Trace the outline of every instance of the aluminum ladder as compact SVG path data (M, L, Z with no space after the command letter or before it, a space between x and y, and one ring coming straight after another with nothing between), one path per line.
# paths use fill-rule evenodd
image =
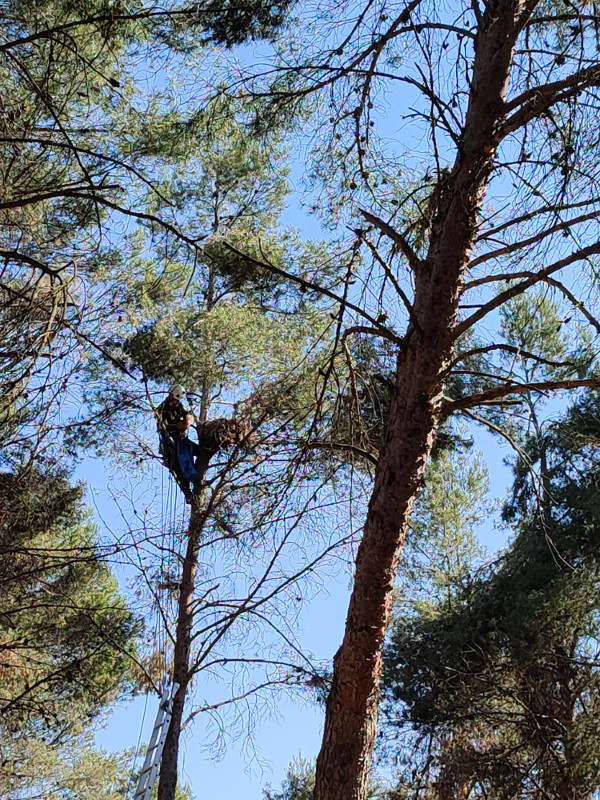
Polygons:
M134 800L150 800L156 778L160 764L163 750L172 715L173 700L179 687L179 683L174 683L165 688L161 697L159 708L151 738L146 753L144 764L140 774Z

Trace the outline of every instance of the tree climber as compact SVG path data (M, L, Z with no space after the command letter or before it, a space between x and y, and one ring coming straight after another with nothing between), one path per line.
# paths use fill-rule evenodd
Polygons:
M224 448L249 442L249 427L240 420L221 418L199 423L196 427L198 443L191 441L187 434L189 429L195 422L193 413L183 406L182 401L186 393L182 385L176 384L171 388L167 397L156 410L157 428L160 439L160 452L164 464L174 475L189 503L192 495L191 486L202 485L212 457Z
M180 384L175 384L170 388L168 396L156 410L157 428L160 439L160 453L166 467L173 473L185 496L189 501L191 494L190 484L201 478L196 469L195 459L200 453L200 447L188 438L188 430L194 423L194 416L191 411L184 408L182 401L186 393L184 388Z

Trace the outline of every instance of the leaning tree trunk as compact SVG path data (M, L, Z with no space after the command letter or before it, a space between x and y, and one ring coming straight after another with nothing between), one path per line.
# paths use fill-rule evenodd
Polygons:
M514 44L525 18L527 4L517 0L493 0L488 4L477 34L470 95L461 144L452 172L439 186L437 210L432 223L428 256L423 260L414 259L415 293L412 322L398 358L397 377L392 397L388 425L378 463L362 539L357 555L354 583L343 642L334 659L333 681L327 704L323 743L317 762L315 800L362 800L366 797L371 758L375 742L383 643L390 618L396 569L414 499L420 485L440 417L445 372L456 338L454 329L464 270L475 235L479 209L489 178L499 130Z

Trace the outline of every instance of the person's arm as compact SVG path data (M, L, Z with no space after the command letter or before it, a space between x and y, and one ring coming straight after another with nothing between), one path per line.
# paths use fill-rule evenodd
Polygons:
M157 430L160 434L166 431L166 422L164 417L165 411L165 404L164 402L154 409L154 414L156 422Z
M178 430L185 432L194 424L195 419L193 413L184 409L184 417L177 424Z

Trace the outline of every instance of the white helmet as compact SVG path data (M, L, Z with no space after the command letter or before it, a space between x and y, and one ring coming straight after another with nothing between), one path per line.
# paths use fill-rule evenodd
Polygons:
M169 391L169 395L179 400L183 399L186 394L185 388L178 384L174 384Z

